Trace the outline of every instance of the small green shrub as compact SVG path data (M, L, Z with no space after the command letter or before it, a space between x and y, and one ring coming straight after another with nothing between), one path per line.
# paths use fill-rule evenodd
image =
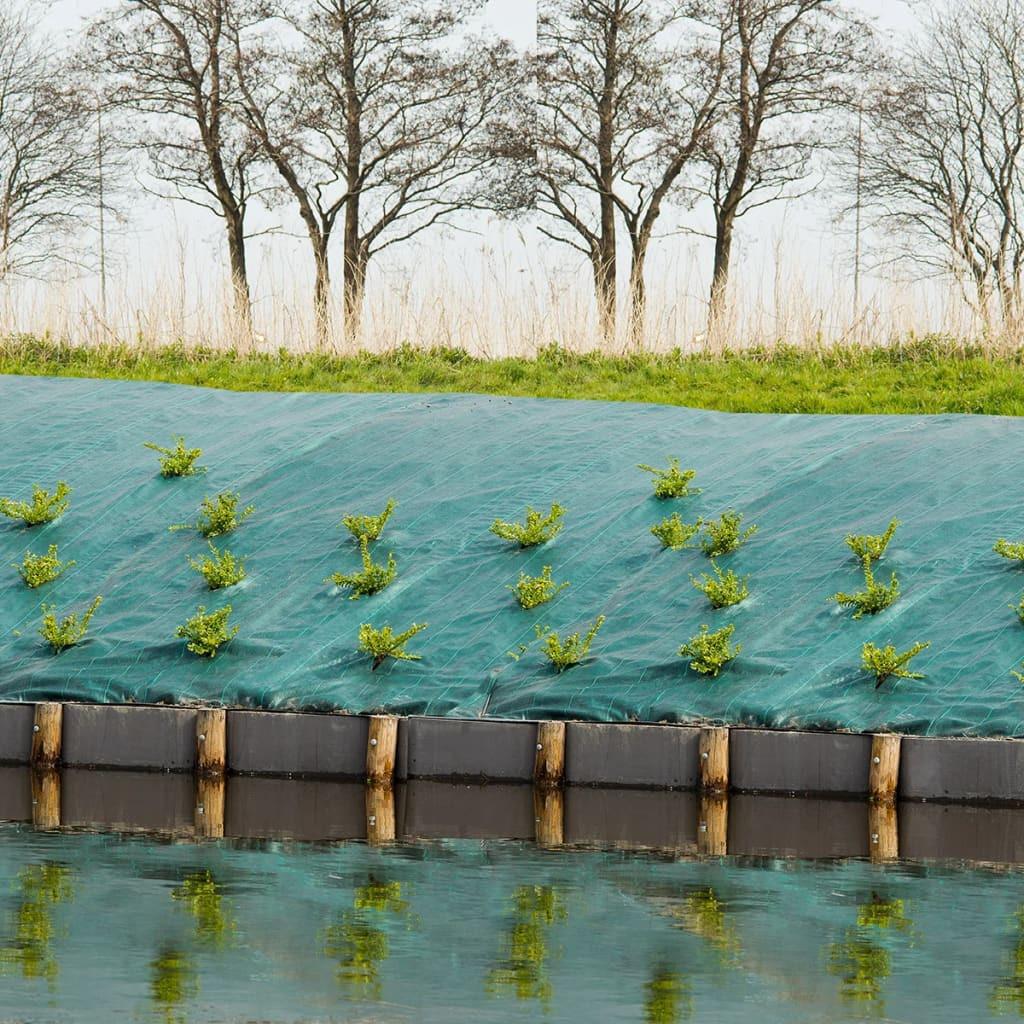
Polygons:
M554 502L549 513L546 517L531 507L526 509L526 520L523 524L496 519L490 528L491 532L502 539L518 543L521 548L532 547L552 540L563 528L562 518L567 510Z
M368 538L364 536L359 540L363 569L354 573L348 574L335 573L324 582L333 582L338 587L351 589L350 599L355 600L361 597L375 594L387 587L396 578L397 570L394 555L389 553L386 564L375 563L370 555Z
M205 468L196 466L195 463L202 454L202 449L198 448L189 449L185 445L184 437L180 436L175 439L175 447L171 448L163 447L151 442L144 443L145 448L156 451L160 456L161 475L166 478L191 476L199 472L205 472Z
M714 632L710 632L706 624L701 626L701 632L693 637L679 649L679 656L692 658L689 667L698 673L717 677L723 667L741 653L742 644L731 645L731 639L735 630L735 624L730 624Z
M1002 538L998 539L993 548L994 552L1005 558L1018 561L1024 563L1024 542L1010 542Z
M605 615L599 615L585 636L578 631L568 635L563 642L556 631L548 630L539 624L535 628L536 636L543 641L542 649L544 653L559 672L580 663L587 656L593 640L605 622Z
M1011 674L1021 683L1024 684L1024 673L1015 670L1011 670ZM1024 665L1021 666L1024 668Z
M692 576L691 581L694 587L706 595L712 607L718 609L732 606L741 602L749 596L748 582L750 577L741 578L731 569L723 573L721 569L716 563L712 562L712 568L715 574L713 578L704 573L699 580Z
M539 576L530 576L521 571L517 583L507 588L514 592L521 607L528 610L548 602L562 590L570 585L568 582L557 583L552 579L552 566L544 566Z
M1017 613L1019 619L1024 623L1024 598L1023 596L1017 605L1009 605L1009 607Z
M900 590L896 572L892 573L889 585L876 582L871 567L871 559L865 556L863 560L863 568L865 576L865 590L850 594L842 592L837 593L828 599L842 606L855 606L854 619L859 619L866 614L873 615L890 606L898 599Z
M699 532L704 522L700 517L694 524L683 523L677 511L651 528L650 532L661 541L663 547L676 551L683 550L690 546L689 543Z
M239 494L231 492L222 492L213 497L205 497L201 504L198 518L195 524L177 524L169 528L173 531L180 530L195 529L203 536L209 538L220 536L233 531L255 512L255 507L250 505L238 512Z
M740 529L744 516L730 509L723 513L718 520L704 520L705 537L702 541L702 548L705 554L712 558L730 553L736 550L758 531L757 525L752 525L741 533Z
M373 657L372 667L374 671L387 657L410 661L421 660L421 656L409 653L405 650L405 645L411 638L427 628L427 624L413 624L410 628L396 635L390 626L385 626L379 629L365 623L360 626L358 639L359 649Z
M358 541L365 539L370 542L377 541L397 505L394 499L389 499L383 511L378 515L347 515L342 519L342 523Z
M31 502L18 501L6 498L0 498L0 515L9 518L22 520L26 526L34 526L51 522L66 512L69 506L68 496L72 493L70 487L65 481L58 481L55 490L52 494L38 485L33 486Z
M102 601L102 597L98 595L81 616L75 613L71 613L62 619L58 619L55 606L46 604L42 606L43 617L40 634L51 646L56 654L79 643L85 635L91 620Z
M214 658L220 647L229 642L237 635L240 627L236 626L229 630L226 624L232 612L232 605L226 605L213 612L207 614L205 606L199 606L195 614L176 630L176 636L188 640L187 649L197 655Z
M930 642L917 642L904 653L898 653L892 643L880 649L874 643L866 642L862 649L862 667L876 678L876 690L889 678L923 679L925 675L908 671L906 666L915 656L930 646Z
M57 579L64 572L75 565L75 561L61 562L58 556L58 546L54 544L49 546L46 555L34 555L26 550L22 564L12 566L18 570L22 578L28 587L35 588Z
M205 555L199 559L189 557L189 565L203 576L210 590L223 589L237 584L246 578L245 559L237 558L227 549L220 550L210 540L208 544L210 555Z
M862 561L866 558L875 561L881 558L885 551L896 530L901 524L898 519L892 519L883 535L856 535L848 534L845 539L846 544L857 558Z
M661 469L641 463L638 468L654 476L653 484L655 497L660 499L679 498L701 493L699 488L691 490L690 483L694 478L697 472L693 469L681 470L679 458L670 458L668 469Z

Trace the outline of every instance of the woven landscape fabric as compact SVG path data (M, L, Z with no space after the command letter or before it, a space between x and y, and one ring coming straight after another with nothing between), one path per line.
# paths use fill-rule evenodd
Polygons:
M991 551L997 537L1024 541L1024 421L994 417L745 415L649 405L451 395L239 394L163 384L0 376L0 496L28 499L33 485L71 484L71 509L57 521L30 529L6 519L0 527L0 699L222 703L228 706L489 717L699 722L957 735L1024 735L1024 689L1010 672L1024 660L1024 627L1013 609L1024 590L1024 571ZM714 611L690 580L711 567L701 550L664 551L649 527L677 510L686 523L732 508L759 532L719 564L749 578L750 598L728 610ZM230 489L257 511L218 544L247 559L248 580L213 593L187 562L208 550L196 531L169 532L169 525L194 521L202 498ZM398 507L372 552L379 562L393 551L399 576L378 595L351 600L324 578L360 567L358 547L339 521L347 513L379 513L391 497ZM898 572L902 594L891 608L859 620L826 599L836 592L863 589L863 574L843 540L847 533L882 533L892 517L903 522L875 572L883 583ZM677 649L703 625L734 624L743 651L715 680L693 673ZM229 602L240 634L212 660L191 654L174 632L202 603L209 611ZM521 520L527 504L546 511L554 501L566 506L564 530L549 544L523 551L488 532L493 519ZM601 613L607 618L585 662L559 674L545 661L533 631L537 622L563 633L588 626ZM386 663L375 671L356 645L361 622L403 629L415 621L430 625L408 645L423 661ZM54 656L38 634L42 603L77 611L103 595L85 642ZM889 680L878 690L859 665L864 641L905 649L918 640L932 643L911 665L924 680ZM699 496L659 501L638 462L664 466L673 455L695 470ZM178 434L203 450L204 475L164 480L146 440L169 446ZM51 543L77 565L55 582L30 590L15 572L27 549L41 555ZM547 565L571 585L546 605L524 612L507 586Z

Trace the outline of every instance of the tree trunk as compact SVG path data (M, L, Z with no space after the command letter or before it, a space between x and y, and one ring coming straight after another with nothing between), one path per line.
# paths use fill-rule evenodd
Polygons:
M602 342L606 345L614 341L616 328L617 312L616 277L616 259L613 241L610 251L607 244L603 244L592 260L593 266L598 316L599 330Z
M313 303L314 313L314 327L317 350L322 352L329 350L331 333L330 298L330 275L328 249L329 235L324 234L314 244L315 278Z
M368 254L367 248L362 242L359 231L360 195L357 188L350 184L345 206L343 246L343 307L345 344L357 349L361 342L362 317ZM350 167L350 176L355 176Z
M644 271L646 254L646 244L637 239L634 240L630 276L629 339L632 345L638 350L643 348L646 311L646 288Z
M729 280L731 253L735 213L730 210L722 210L716 218L716 234L712 280L710 292L709 321L709 329L719 323L725 311Z
M233 299L234 322L241 347L246 351L250 348L252 340L252 323L250 290L247 275L244 226L243 218L239 216L227 220L228 249Z

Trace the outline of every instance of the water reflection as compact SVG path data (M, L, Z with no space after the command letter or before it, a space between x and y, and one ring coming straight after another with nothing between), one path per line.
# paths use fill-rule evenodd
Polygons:
M193 959L179 949L165 946L150 963L150 996L165 1024L181 1024L189 1018L182 1012L182 1004L197 995L199 990L196 965Z
M59 966L53 947L56 930L54 919L54 908L73 899L69 867L56 863L31 864L19 871L16 885L20 901L14 916L14 939L0 949L0 969L5 973L16 969L26 979L45 979L53 988L59 972Z
M728 964L736 962L741 949L739 938L734 925L728 916L725 904L713 888L696 890L685 896L680 904L673 908L672 913L681 927L705 941L718 953L722 962Z
M1016 935L1013 949L1007 958L1008 976L1001 980L993 989L990 1004L996 1012L1016 1011L1019 1016L1024 1017L1024 906L1015 914L1016 926Z
M690 987L679 974L660 965L645 984L644 1017L646 1024L674 1024L691 1018L693 1013L692 997Z
M196 938L203 944L221 947L227 944L236 926L224 901L222 888L208 869L188 874L180 886L171 891L172 899L180 902L194 919Z

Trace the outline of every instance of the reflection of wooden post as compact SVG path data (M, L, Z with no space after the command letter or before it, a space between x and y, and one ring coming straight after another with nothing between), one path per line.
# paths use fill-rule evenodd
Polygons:
M899 777L901 736L894 734L876 734L872 736L869 776L869 792L873 801L892 802L896 796Z
M397 748L398 718L394 716L376 715L370 716L366 758L367 782L390 786L393 780Z
M61 759L63 705L54 701L35 704L30 760L34 768L53 768Z
M222 775L196 775L196 800L194 820L196 836L202 838L222 838L224 833L226 790L226 778Z
M52 769L32 769L31 777L32 824L36 829L55 829L61 826L61 781L59 773Z
M549 786L535 786L533 793L535 817L535 837L538 845L544 847L560 847L564 841L564 793L561 788Z
M391 786L371 783L366 786L365 795L366 804L367 840L372 845L391 843L396 840L396 826L394 790Z
M226 710L209 708L198 710L196 721L196 739L197 743L196 772L202 776L221 776L226 772L227 758L226 731Z
M871 801L869 805L869 844L870 859L877 862L899 859L898 827L898 816L895 802L877 802Z
M727 852L728 798L726 794L702 794L700 797L697 839L698 854L710 856L725 856Z
M540 787L557 787L563 785L565 770L565 742L566 730L565 723L561 721L544 721L538 723L534 772L534 784Z
M700 787L704 792L723 793L729 790L729 729L725 727L705 727L700 730L699 742L700 760Z

